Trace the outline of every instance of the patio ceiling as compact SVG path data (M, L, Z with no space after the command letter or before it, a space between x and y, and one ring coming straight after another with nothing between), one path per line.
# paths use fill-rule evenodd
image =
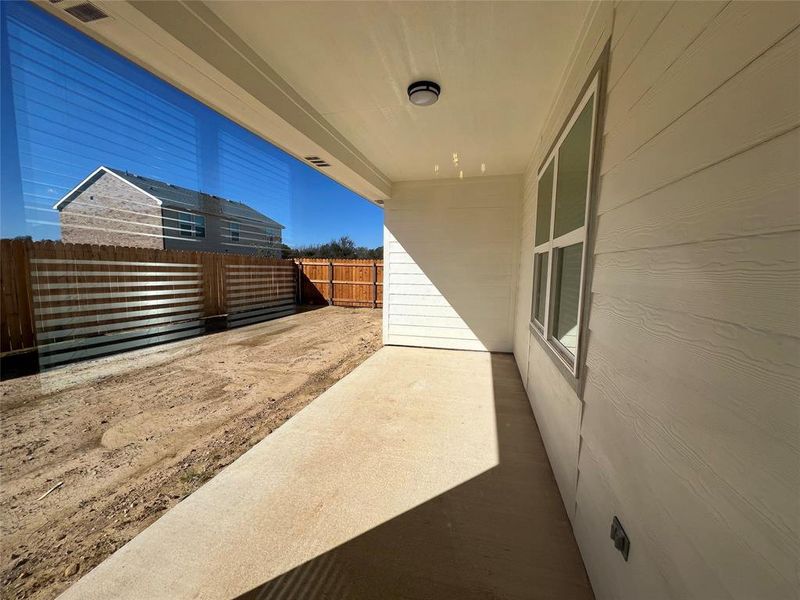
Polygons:
M111 17L83 25L62 10L80 1L68 0L55 5L39 0L37 4L298 157L320 155L332 165L325 173L373 201L387 198L393 181L433 178L437 163L440 177L457 177L451 154L457 151L465 177L480 175L483 162L489 175L523 172L578 36L589 4L582 2L374 2L248 2L232 1L182 2L94 0ZM416 79L432 79L442 84L442 99L430 108L410 106L404 89Z
M482 162L492 174L522 173L580 29L587 5L569 2L375 2L258 3L234 1L206 4L392 181L433 178L435 164L439 164L443 175L456 176L451 154L457 151L465 176L479 175ZM440 82L444 90L438 104L423 109L410 104L406 94L407 85L422 78Z

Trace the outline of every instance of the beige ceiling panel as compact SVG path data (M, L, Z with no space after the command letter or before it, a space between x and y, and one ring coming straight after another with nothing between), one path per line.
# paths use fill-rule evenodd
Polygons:
M589 2L274 2L219 0L185 2L96 0L115 20L76 26L296 156L323 155L333 166L324 172L374 201L386 197L392 181L432 178L437 163L442 177L477 176L483 163L488 176L523 172L558 87L587 12ZM411 106L406 94L408 84L419 79L432 79L443 86L439 103L428 107ZM38 0L39 5L72 24L59 5ZM459 153L459 168L453 167L452 152Z
M246 1L212 1L205 3L384 174L394 181L432 177L434 163L447 164L455 150L462 158L466 176L478 174L482 161L496 174L519 173L524 169L581 27L589 3L576 2L268 2L256 8ZM417 79L433 79L442 85L442 96L436 105L423 108L412 106L405 95L408 84Z

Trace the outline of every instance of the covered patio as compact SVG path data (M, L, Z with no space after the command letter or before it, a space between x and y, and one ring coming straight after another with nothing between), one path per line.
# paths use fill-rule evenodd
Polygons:
M512 355L415 348L384 347L307 407L68 590L61 598L428 598L462 600L484 598L588 599L593 597L568 520Z
M384 209L383 349L69 589L63 598L542 598L784 600L797 598L800 557L800 411L800 209L800 3L739 1L435 2L34 1L42 9ZM421 105L411 97L420 84L441 91ZM214 138L211 155L226 148Z

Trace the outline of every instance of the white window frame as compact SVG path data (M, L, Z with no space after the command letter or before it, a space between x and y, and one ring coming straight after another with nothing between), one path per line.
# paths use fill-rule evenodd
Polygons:
M533 254L534 273L531 312L531 328L552 350L574 377L579 377L579 359L582 347L584 322L583 315L584 311L588 244L587 235L590 212L590 202L593 195L595 152L599 103L598 93L599 87L599 74L596 74L569 119L561 134L537 174L537 191L541 179L552 163L554 164L550 211L550 229L548 241L534 247ZM554 239L556 204L558 181L558 157L561 146L585 107L593 97L590 149L584 220L583 226ZM564 248L582 243L582 252L577 320L576 350L574 355L553 335L556 273L556 253ZM537 285L541 274L536 267L538 254L545 254L548 267L544 295L544 323L539 322L534 318L537 298ZM539 217L538 213L533 224L535 241L536 222Z

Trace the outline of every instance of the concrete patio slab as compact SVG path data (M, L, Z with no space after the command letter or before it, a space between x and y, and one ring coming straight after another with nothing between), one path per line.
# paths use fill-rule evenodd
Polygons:
M512 356L505 355L386 346L73 586L61 599L315 598L370 598L437 599L520 598L587 599L593 596L533 417Z

